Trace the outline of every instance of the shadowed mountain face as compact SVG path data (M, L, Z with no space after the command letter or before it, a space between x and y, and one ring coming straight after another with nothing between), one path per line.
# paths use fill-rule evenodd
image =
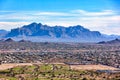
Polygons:
M41 23L37 24L38 23L31 23L33 24L26 25L20 28L12 29L11 32L10 32L5 36L8 37L16 37L21 35L28 36L43 36L57 38L97 38L101 37L101 33L97 31L90 31L90 30L83 27L79 25L75 26L66 27L62 26L51 26L53 27L46 25L42 25Z

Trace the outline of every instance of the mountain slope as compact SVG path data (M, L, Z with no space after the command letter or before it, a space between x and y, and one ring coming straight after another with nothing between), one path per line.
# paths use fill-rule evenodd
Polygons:
M67 37L72 38L97 38L101 37L101 33L97 31L90 31L90 30L83 27L79 25L75 26L66 27L62 26L51 26L53 27L46 25L42 25L41 23L37 24L38 23L31 23L33 24L26 25L20 28L13 29L5 36L8 37L16 37L21 35L28 36L44 36L56 38L69 38Z
M0 38L4 37L8 32L8 31L1 29L0 32Z
M5 38L9 38L10 37L15 39L13 40L18 40L23 39L38 42L47 42L45 41L52 42L96 42L105 41L112 40L116 38L120 38L120 36L112 36L99 33L101 32L95 31L91 31L88 29L84 28L84 27L79 25L66 27L62 26L52 26L44 25L40 23L36 24L38 23L30 23L32 24L21 26L23 27L13 29L4 36Z

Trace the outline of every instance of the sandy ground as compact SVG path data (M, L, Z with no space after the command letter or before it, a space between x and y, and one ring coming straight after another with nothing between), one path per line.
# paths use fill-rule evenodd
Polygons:
M79 70L120 70L120 69L109 66L103 65L97 64L99 65L73 65L69 66L72 68L70 69Z
M10 64L1 64L0 66L0 70L3 70L11 68L18 66L22 66L29 65L34 65L31 63L12 63Z
M71 69L78 70L120 70L120 69L109 66L103 65L98 64L100 65L70 65ZM23 66L28 65L29 66L35 64L43 64L41 63L10 63L8 64L1 64L0 66L0 70L3 70L11 68L18 66ZM50 63L53 64L65 64L63 63Z
M26 66L26 65L30 66L34 64L38 64L39 65L44 63L11 63L7 64L9 63L5 64L1 64L0 66L0 70L4 70L12 68L18 66ZM50 63L53 64L65 64L63 63ZM45 63L45 64L49 64L47 63Z

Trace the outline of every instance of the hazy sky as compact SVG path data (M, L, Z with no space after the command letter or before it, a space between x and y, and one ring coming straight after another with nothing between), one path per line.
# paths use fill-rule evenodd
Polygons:
M9 30L13 28L20 27L23 25L29 24L33 22L34 22L51 25L65 25L63 26L81 25L91 30L96 30L101 32L105 34L115 34L120 35L120 0L0 0L0 29L4 29Z

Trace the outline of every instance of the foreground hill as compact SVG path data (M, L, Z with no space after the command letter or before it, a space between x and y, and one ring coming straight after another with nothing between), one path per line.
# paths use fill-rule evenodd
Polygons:
M22 65L24 66L19 66L9 69L0 71L0 80L118 80L120 79L119 75L120 77L120 73L119 72L117 73L109 73L109 70L108 73L102 72L103 71L87 70L75 70L71 69L69 65L61 64L36 64L32 65L28 64L30 66Z

